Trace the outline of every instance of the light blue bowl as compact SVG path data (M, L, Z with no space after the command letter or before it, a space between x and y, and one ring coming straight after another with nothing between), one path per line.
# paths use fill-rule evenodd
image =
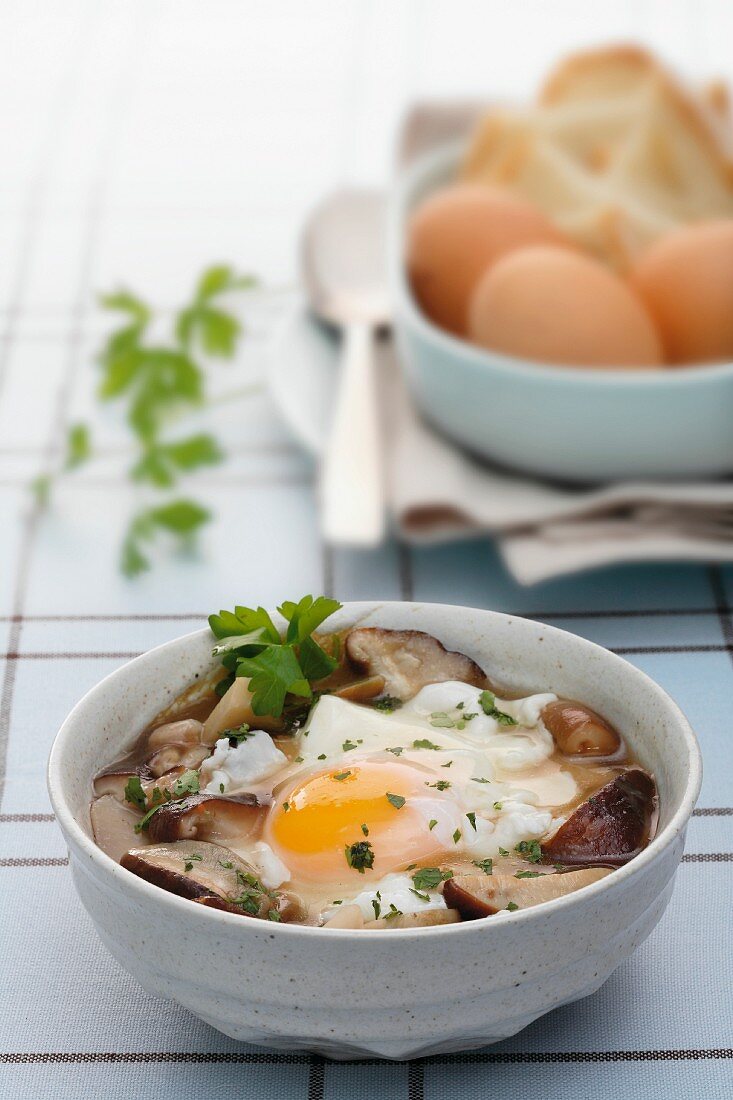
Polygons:
M390 232L390 270L396 336L412 393L425 417L454 440L479 455L516 469L547 477L581 482L649 478L694 478L733 472L733 363L655 371L564 367L521 360L476 347L434 326L419 310L407 281L404 260L405 225L413 208L424 196L454 177L460 151L453 145L420 159L398 184L392 204Z

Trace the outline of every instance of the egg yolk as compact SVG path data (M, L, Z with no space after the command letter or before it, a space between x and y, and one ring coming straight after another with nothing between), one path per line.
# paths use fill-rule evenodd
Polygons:
M427 858L441 849L431 832L428 819L420 807L424 800L427 774L407 766L376 763L344 764L331 770L308 776L280 797L270 813L266 829L267 840L296 877L333 881L348 879L356 873L347 863L345 849L358 842L369 841L374 857L373 872L380 875L403 867L411 862ZM421 800L411 807L411 797Z

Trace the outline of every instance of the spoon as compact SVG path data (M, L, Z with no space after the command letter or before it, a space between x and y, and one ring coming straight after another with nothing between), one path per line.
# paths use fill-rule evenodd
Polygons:
M385 254L386 216L384 200L379 193L365 190L345 189L334 194L315 209L306 226L302 243L302 271L313 310L320 319L342 331L341 368L332 426L321 461L320 490L323 535L328 544L373 547L383 539L385 528L384 492L375 371L374 339L377 328L389 320Z

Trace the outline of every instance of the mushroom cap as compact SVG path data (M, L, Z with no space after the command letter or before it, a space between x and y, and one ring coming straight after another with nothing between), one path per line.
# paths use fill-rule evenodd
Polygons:
M651 834L657 803L656 788L653 778L640 767L631 767L622 772L579 806L542 847L544 862L571 865L603 864L611 866L619 866L627 862L645 846Z
M439 640L424 632L412 630L392 630L375 627L357 627L348 634L345 641L346 658L355 670L367 677L381 676L384 680L384 692L404 701L412 697L426 685L452 680L484 687L488 685L487 677L481 668L466 655L446 649Z

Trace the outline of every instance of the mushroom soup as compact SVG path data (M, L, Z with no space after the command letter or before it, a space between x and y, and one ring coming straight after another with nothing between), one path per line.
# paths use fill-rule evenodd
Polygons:
M307 598L280 608L287 625L282 635L263 609L240 608L210 617L214 655L221 661L205 685L195 684L143 732L132 749L95 777L91 819L97 845L133 874L193 902L251 918L355 929L401 928L454 923L537 905L599 880L643 850L653 834L657 801L654 778L636 763L618 730L580 701L561 699L540 684L534 694L511 699L468 656L446 650L439 640L419 631L360 627L332 634L320 628L340 605L333 600Z

